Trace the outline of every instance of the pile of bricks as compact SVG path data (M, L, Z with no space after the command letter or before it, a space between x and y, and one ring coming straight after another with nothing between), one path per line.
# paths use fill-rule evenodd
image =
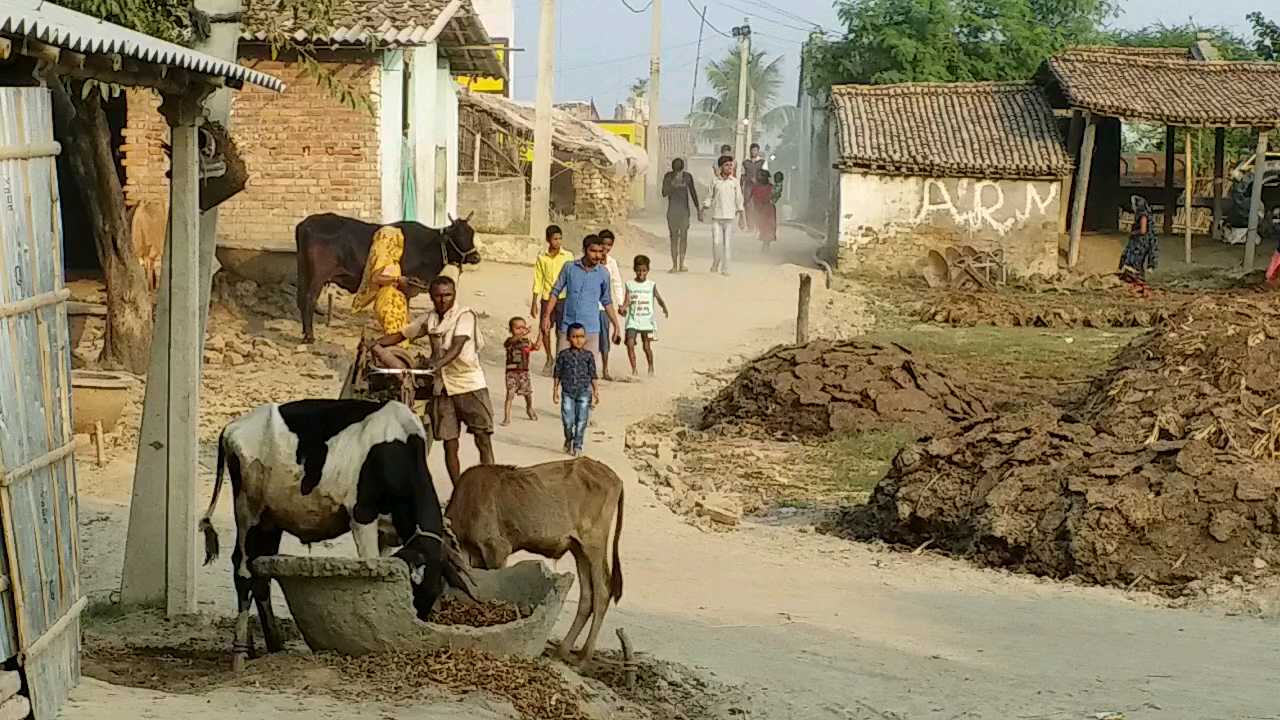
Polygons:
M575 215L578 220L607 223L627 217L631 203L631 178L608 175L586 161L575 165L573 181L576 195L575 204Z

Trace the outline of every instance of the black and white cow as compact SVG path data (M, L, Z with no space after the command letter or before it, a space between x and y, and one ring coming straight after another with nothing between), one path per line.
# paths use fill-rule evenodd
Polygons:
M249 628L250 598L256 604L268 652L278 652L283 646L272 614L269 579L255 577L250 569L255 558L277 554L284 531L308 544L332 539L351 531L360 558L378 557L386 546L402 545L395 555L410 566L415 608L424 620L443 589L443 579L467 590L465 566L449 561L457 556L446 547L441 507L426 465L426 431L411 409L401 403L318 399L260 406L227 424L219 439L216 482L210 505L199 526L205 537L206 565L218 557L218 538L211 521L221 491L224 465L231 480L237 536L231 562L239 606L232 666L241 668L253 644ZM379 520L393 525L397 543L379 535Z

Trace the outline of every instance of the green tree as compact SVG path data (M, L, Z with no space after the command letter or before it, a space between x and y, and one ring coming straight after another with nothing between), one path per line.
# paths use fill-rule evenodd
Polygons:
M1207 35L1210 42L1226 60L1244 60L1255 59L1257 55L1251 42L1226 28L1213 26L1201 26L1191 22L1179 25L1154 24L1138 30L1125 30L1113 31L1103 34L1099 40L1103 44L1133 47L1168 48L1189 48L1199 40L1201 35Z
M727 142L734 138L738 107L741 60L740 55L735 49L719 60L711 61L706 69L706 75L712 94L699 99L688 121L706 141ZM755 117L760 127L767 131L779 131L786 123L786 117L776 105L783 83L780 56L769 60L763 51L752 53L748 60L749 97L755 97Z
M1280 60L1280 24L1269 20L1260 12L1250 12L1246 17L1252 28L1255 37L1253 49L1260 58L1273 61Z
M835 83L860 83L939 82L1028 79L1044 59L1061 48L1094 40L1101 22L1116 11L1112 0L837 0L837 14L846 31L840 40L809 42L806 51L808 89L820 94Z

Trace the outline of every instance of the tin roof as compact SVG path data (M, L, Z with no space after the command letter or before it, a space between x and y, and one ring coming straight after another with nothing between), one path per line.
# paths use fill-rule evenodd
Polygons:
M441 51L449 60L453 73L505 78L505 69L489 46L492 41L469 0L334 0L327 18L316 18L295 14L296 7L281 8L279 0L245 0L241 39L264 41L277 31L288 33L295 40L323 44L386 47L414 47L438 41Z
M1071 174L1072 165L1046 97L1032 84L1015 82L980 82L943 84L847 85L833 87L831 103L836 123L839 169L917 175L1018 178L1059 177Z
M1101 115L1180 126L1207 127L1247 126L1269 127L1280 126L1280 63L1251 61L1209 61L1195 58L1184 52L1180 58L1172 52L1138 55L1129 50L1101 47L1069 49L1048 59L1039 73L1040 80L1067 105Z
M83 54L115 54L151 64L170 66L238 82L247 82L275 91L282 91L285 85L275 77L169 42L41 0L5 0L0 6L0 36L31 39Z

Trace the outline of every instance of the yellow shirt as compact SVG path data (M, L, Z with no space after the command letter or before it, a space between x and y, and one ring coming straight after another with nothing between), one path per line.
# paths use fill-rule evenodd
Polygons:
M533 292L543 301L549 300L552 289L564 266L573 260L573 254L562 247L557 255L552 256L545 252L539 254L535 262L534 271ZM560 293L559 299L564 299L568 291Z

